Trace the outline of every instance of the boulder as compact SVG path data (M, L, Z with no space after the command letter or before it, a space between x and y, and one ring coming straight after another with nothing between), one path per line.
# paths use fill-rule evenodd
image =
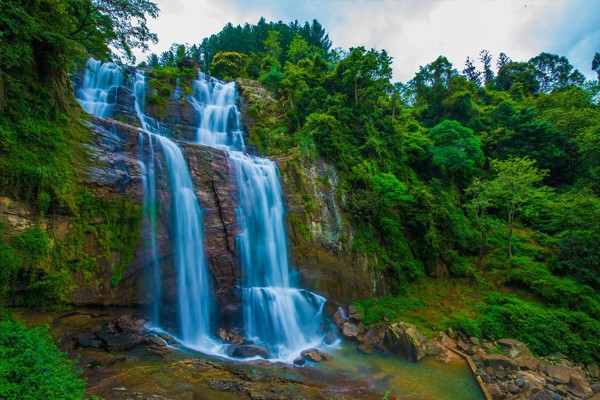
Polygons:
M249 358L259 356L257 357L268 358L268 352L264 348L254 345L237 345L232 353L232 357L245 358Z
M298 366L302 366L305 365L306 361L304 358L300 357L298 357L293 361L293 365L294 364Z
M497 384L490 384L485 386L492 399L496 400L503 399L506 397L505 395L500 388L501 387Z
M455 348L457 345L456 341L453 340L450 336L443 332L439 332L437 336L436 337L436 341L441 344L447 347L451 348ZM452 330L449 327L448 330Z
M353 340L357 340L357 337L359 333L358 328L354 323L349 322L345 322L342 329L343 336L347 339Z
M348 308L349 313L349 317L352 321L353 320L358 322L363 320L362 316L358 310L358 308L353 304L351 304Z
M591 395L593 392L588 382L584 376L578 373L573 373L575 374L571 374L570 379L567 385L570 393L574 394L580 397L585 397Z
M320 352L319 350L312 348L314 349L308 349L301 352L301 357L305 359L306 360L318 363L319 362L323 361L328 360L331 358L328 354Z
M556 364L552 365L548 365L544 368L544 372L552 379L555 384L567 384L570 380L572 372L573 372L571 368L564 364Z
M427 352L426 346L427 340L424 336L420 334L415 326L411 324L401 322L399 323L391 324L386 331L384 342L389 350L402 358L408 359L413 361L417 361L426 356Z
M346 320L341 310L338 308L334 313L332 316L332 320L336 326L340 329L342 329Z
M144 326L146 320L144 319L127 314L122 316L115 321L114 325L116 329L119 333L130 334L143 334L146 330Z
M508 357L503 355L493 354L489 354L481 352L476 354L475 354L473 358L476 363L495 369L502 367L503 369L516 370L518 369L518 365L516 361Z

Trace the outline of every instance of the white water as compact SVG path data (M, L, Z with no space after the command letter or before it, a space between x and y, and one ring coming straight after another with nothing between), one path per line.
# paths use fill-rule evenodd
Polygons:
M90 114L105 118L111 116L116 98L118 88L123 85L124 80L123 71L116 65L112 63L103 63L90 57L86 64L86 69L82 86L76 93L77 100L84 110Z
M203 244L202 215L196 194L194 190L188 166L178 145L163 135L167 133L158 122L145 114L144 108L146 85L143 71L136 71L133 80L132 87L135 97L135 110L144 132L140 132L140 165L142 170L145 200L144 204L151 236L148 250L155 285L154 293L157 297L153 310L153 323L158 326L161 289L161 278L156 239L156 177L155 170L156 156L155 145L159 143L165 161L171 196L171 229L170 236L174 246L174 256L178 285L178 312L179 334L183 343L188 346L209 354L220 352L221 345L214 340L210 332L212 305L211 284L205 259ZM100 62L90 59L84 82L76 95L83 108L90 113L103 117L110 117L115 100L108 95L116 84L122 85L124 81L122 69L113 64ZM145 140L148 136L148 153L144 154Z
M276 164L268 159L249 156L243 153L245 149L240 123L240 114L235 104L237 96L234 83L225 84L201 73L195 83L192 105L196 108L200 122L196 138L199 143L229 151L229 160L236 173L238 193L237 221L241 232L237 237L237 245L241 260L243 280L242 285L245 335L257 344L266 348L274 359L289 362L298 357L301 351L322 344L324 335L320 330L323 314L324 298L308 291L296 288L290 276L287 239L285 227L283 197Z

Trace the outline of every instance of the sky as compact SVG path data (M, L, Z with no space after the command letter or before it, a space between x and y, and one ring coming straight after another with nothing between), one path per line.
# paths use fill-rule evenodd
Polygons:
M418 70L442 55L446 56L458 70L462 70L467 56L476 59L481 50L486 49L496 58L500 52L506 53L514 61L525 61L543 52L566 56L574 66L591 80L596 76L591 70L591 61L595 52L600 52L600 0L154 0L162 11L157 19L149 22L150 29L159 35L159 43L150 48L159 55L174 43L198 44L203 38L218 33L229 21L233 24L256 23L262 15L267 21L300 22L318 20L328 32L334 47L349 48L359 46L380 50L385 49L393 59L394 80L405 82L411 79ZM138 62L147 57L137 52Z

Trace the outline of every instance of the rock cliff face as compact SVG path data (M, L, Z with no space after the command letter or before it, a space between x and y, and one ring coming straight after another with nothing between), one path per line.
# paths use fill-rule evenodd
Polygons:
M300 271L303 282L307 287L325 295L331 300L344 303L349 301L385 295L390 291L383 274L376 268L376 260L351 252L353 230L345 221L337 199L338 179L336 170L321 159L312 162L296 152L292 152L284 156L276 157L281 173L282 183L288 208L288 229L290 233L292 265L296 265Z
M205 253L215 281L215 295L223 311L229 313L239 308L239 298L234 288L238 274L234 240L236 232L234 198L230 194L235 193L234 178L230 169L226 153L208 147L179 142L190 169L194 185L203 213L203 224L205 232ZM140 151L148 152L149 140L144 140L145 149L140 148L140 129L108 119L91 118L91 126L97 138L91 149L96 161L88 176L87 183L98 197L125 196L141 205L143 201L143 190L139 157ZM161 267L163 284L163 300L174 303L177 298L177 285L173 262L172 245L169 233L171 197L161 147L155 143L155 155L158 162L157 171L157 202L159 206L156 229L157 233L158 254ZM78 304L96 304L99 298L111 304L141 304L152 302L151 294L147 289L145 245L137 249L133 264L125 272L122 280L110 295L96 292L84 285L77 288L73 295L73 301ZM149 238L142 236L142 241Z

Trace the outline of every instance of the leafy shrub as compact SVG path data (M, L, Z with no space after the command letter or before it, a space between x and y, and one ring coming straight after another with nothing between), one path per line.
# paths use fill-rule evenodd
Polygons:
M36 227L34 228L29 228L21 234L12 237L12 243L22 256L24 263L29 267L38 265L48 253L49 245L49 241L46 232Z
M76 362L68 359L66 353L60 352L48 332L48 328L38 327L28 329L21 323L9 317L0 315L0 398L9 400L32 399L57 399L72 400L81 399L85 390L85 381L79 378L79 371L75 369Z
M477 310L482 316L473 322L484 335L489 335L499 338L507 337L514 338L524 342L534 352L541 355L545 355L560 352L577 361L590 362L593 354L597 354L600 350L600 322L583 312L565 310L567 309L545 307L534 303L524 301L512 296L506 296L495 294L488 297L487 303Z

